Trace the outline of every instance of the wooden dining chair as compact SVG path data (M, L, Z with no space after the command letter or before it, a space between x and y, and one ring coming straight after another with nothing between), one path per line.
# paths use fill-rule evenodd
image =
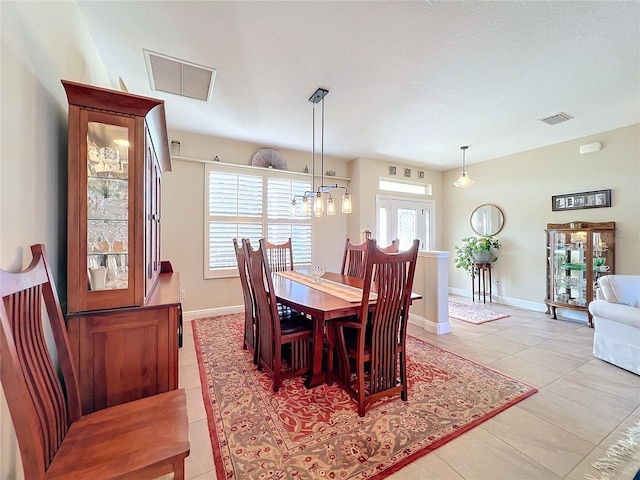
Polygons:
M248 264L243 245L238 243L235 237L233 241L243 296L245 322L244 323L244 331L243 348L250 350L254 357L254 364L258 364L258 332L256 327L255 308L255 302L248 275Z
M329 358L333 359L334 349L337 349L338 372L328 372L329 383L334 379L357 401L359 415L364 416L367 406L382 397L400 393L402 400L407 401L408 397L406 354L405 342L411 295L419 245L419 240L415 240L408 251L400 253L387 253L378 248L375 240L369 240L365 257L363 296L357 318L337 319L327 323L330 329ZM378 298L372 308L369 304L373 285Z
M386 247L378 247L380 251L387 253L398 253L399 251L399 239L394 239L391 244ZM374 281L375 282L377 278L377 268L374 266L372 277Z
M341 270L341 274L362 278L364 277L365 255L367 248L368 238L364 243L357 245L350 243L350 238L346 239ZM397 253L399 250L399 239L394 239L390 245L386 247L378 247L383 251L387 253Z
M341 274L360 278L364 277L365 254L367 250L367 245L369 240L365 240L362 244L352 244L349 238L347 238L345 244L341 269Z
M268 263L272 272L289 271L293 271L294 267L292 247L292 241L290 237L286 242L279 244L272 243L265 239L264 242Z
M269 265L272 272L290 271L294 271L292 244L292 240L290 237L286 242L279 244L271 243L265 237L264 241ZM280 315L291 315L293 311L290 307L280 304L278 304L278 308Z
M185 392L182 388L111 407L82 416L77 373L71 356L68 336L44 246L39 244L31 247L33 260L24 272L12 273L0 270L0 290L3 302L0 306L0 377L15 430L21 454L25 478L50 480L126 478L154 478L173 472L175 479L184 479L184 461L190 451ZM61 378L49 352L43 321L49 322L55 345Z
M258 248L254 250L251 246L249 240L245 239L243 245L249 266L249 278L254 296L256 308L256 318L258 333L258 368L266 371L273 378L273 391L277 393L283 380L309 372L311 362L311 352L312 322L304 316L294 311L286 314L279 312L273 284L272 273L269 266L266 247L264 238L260 240ZM288 364L284 369L283 361L286 357Z

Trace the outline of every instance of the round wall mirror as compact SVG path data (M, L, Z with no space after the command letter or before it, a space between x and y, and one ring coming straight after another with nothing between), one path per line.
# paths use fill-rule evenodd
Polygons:
M472 213L470 219L471 229L478 235L496 235L501 231L504 225L504 213L498 206L491 204L484 204L477 207Z

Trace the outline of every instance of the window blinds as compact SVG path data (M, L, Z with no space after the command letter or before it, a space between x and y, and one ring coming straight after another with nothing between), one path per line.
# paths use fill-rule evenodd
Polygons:
M312 221L310 216L291 216L291 201L294 195L301 195L306 191L311 189L311 181L292 178L284 173L269 169L264 171L250 171L245 168L226 165L205 164L206 193L205 220L205 278L211 278L237 275L237 266L232 239L249 238L255 249L260 238L266 237L271 243L281 243L292 237L294 266L311 264Z

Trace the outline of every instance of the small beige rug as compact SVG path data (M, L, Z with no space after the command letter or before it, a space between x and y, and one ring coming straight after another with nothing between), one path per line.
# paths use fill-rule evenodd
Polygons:
M510 315L506 314L500 314L480 306L465 304L450 301L449 304L449 317L458 319L470 323L479 324L507 317Z

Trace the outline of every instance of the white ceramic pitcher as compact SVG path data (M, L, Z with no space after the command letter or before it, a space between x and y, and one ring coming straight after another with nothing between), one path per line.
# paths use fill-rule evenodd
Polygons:
M100 266L96 268L89 268L91 284L91 291L103 290L105 289L107 269L105 266Z

